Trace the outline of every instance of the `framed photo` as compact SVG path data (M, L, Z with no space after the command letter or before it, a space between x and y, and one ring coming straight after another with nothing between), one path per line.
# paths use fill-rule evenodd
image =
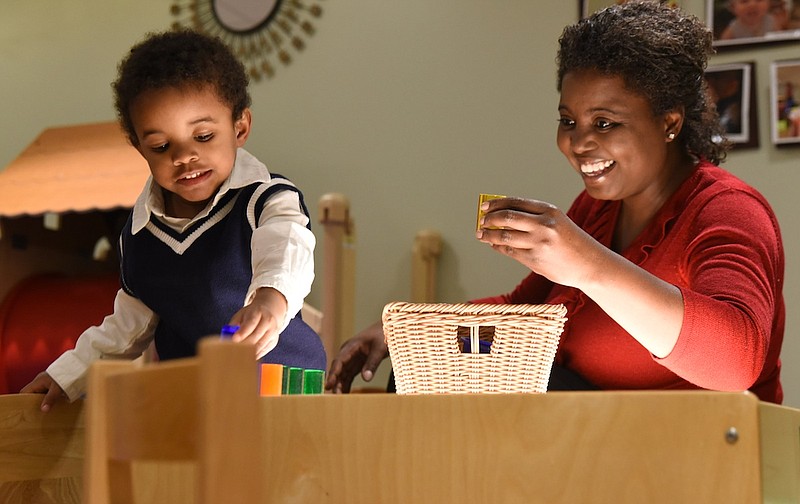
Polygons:
M800 144L800 59L796 60L776 61L771 64L771 86L770 103L772 122L772 140L774 144Z
M595 12L611 5L625 3L626 0L579 0L579 5L580 19L585 18ZM680 0L669 0L668 4L675 7L680 6Z
M714 38L713 46L720 47L796 40L800 40L800 0L706 0L707 10L707 24L713 32Z
M755 62L745 62L711 66L707 68L705 75L708 86L727 137L737 147L759 147L756 97L754 77L755 73Z

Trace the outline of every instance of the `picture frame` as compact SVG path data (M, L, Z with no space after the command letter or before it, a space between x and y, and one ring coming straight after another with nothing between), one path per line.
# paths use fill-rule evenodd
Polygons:
M772 62L770 70L770 98L772 142L776 145L795 144L800 144L800 59L786 60Z
M719 49L745 45L793 41L800 41L800 0L769 0L765 3L751 1L746 5L741 6L742 11L738 12L735 3L743 0L706 0L706 23L713 33L713 45Z
M735 148L755 148L759 147L758 122L758 108L756 104L755 62L747 62L713 65L708 67L705 73L705 77L709 91L714 101L728 140L733 143Z
M580 19L588 17L593 13L597 11L615 4L624 3L625 0L579 0L579 13ZM669 4L676 7L680 6L681 2L680 0L669 0Z

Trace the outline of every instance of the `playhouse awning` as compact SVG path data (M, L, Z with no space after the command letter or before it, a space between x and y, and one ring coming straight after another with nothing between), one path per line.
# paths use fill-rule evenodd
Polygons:
M100 123L50 128L46 129L13 161L0 174L0 217L11 217L25 215L38 215L48 213L80 212L132 207L149 174L147 163L128 142L117 122Z

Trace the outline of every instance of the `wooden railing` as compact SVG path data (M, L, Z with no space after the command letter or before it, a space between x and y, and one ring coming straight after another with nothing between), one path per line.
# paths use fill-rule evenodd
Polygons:
M536 395L437 395L399 396L390 394L252 397L258 405L263 460L260 502L434 503L453 502L685 503L690 502L737 504L799 502L800 493L800 410L760 402L751 393L687 392L558 392ZM83 439L82 404L61 405L45 416L38 411L38 396L4 396L0 398L0 494L3 502L56 502L14 496L51 495L54 487L62 502L77 502L80 443ZM194 489L197 471L170 471L170 476L140 478L136 494L148 495L148 503L160 502L156 488L171 494L171 502L183 502L180 489ZM238 427L236 412L206 405L234 429ZM239 446L217 462L237 465ZM89 430L106 428L101 420L88 425Z

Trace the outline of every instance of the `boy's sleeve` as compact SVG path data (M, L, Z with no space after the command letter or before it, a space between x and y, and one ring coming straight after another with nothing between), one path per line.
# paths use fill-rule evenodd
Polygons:
M114 302L114 312L105 318L100 325L91 327L82 333L78 339L74 349L66 351L47 368L47 372L59 385L67 395L71 402L85 394L88 369L94 361L104 358L119 358L134 359L143 353L152 340L158 319L154 312L137 299L119 289Z
M251 302L257 289L263 287L271 287L282 293L288 302L286 316L280 327L281 332L300 310L305 298L310 292L314 277L314 248L316 244L315 238L309 227L310 220L306 212L299 191L286 189L272 193L265 201L253 233L251 245L253 278L246 297L245 305Z

